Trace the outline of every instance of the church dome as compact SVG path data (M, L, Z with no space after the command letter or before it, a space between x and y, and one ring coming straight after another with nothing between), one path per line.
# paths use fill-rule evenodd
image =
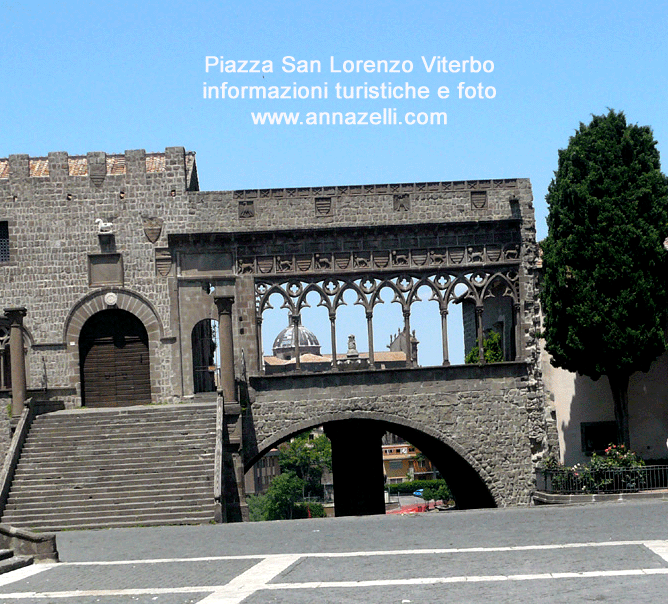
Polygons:
M272 350L275 357L283 359L292 359L295 355L294 327L291 325L282 330L275 339ZM309 354L320 355L320 345L316 336L310 330L299 324L298 329L300 355Z

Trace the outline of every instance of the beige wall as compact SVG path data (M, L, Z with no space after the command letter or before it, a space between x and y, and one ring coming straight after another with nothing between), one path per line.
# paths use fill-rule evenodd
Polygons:
M607 378L603 377L596 381L584 376L553 367L549 361L549 355L543 350L541 357L545 387L549 404L556 410L561 459L567 465L587 461L588 457L582 451L580 423L585 422L614 421L614 408ZM631 377L629 389L630 435L632 449L646 459L668 459L667 441L668 437L668 353L664 353L650 368L647 373L638 372Z

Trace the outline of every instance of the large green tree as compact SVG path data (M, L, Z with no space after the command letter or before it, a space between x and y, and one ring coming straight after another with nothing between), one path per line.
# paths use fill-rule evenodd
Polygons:
M290 441L279 446L279 463L282 472L292 472L304 482L303 497L323 497L323 489L321 481L323 473L327 470L332 471L332 455L331 444L328 438L323 435L312 438L310 432L304 432Z
M650 128L627 124L624 114L610 110L607 115L595 116L588 125L582 124L570 140L567 148L559 151L558 167L547 193L549 235L542 244L544 273L542 296L545 313L544 337L554 365L598 379L602 374L608 377L613 397L619 442L629 446L628 389L630 375L639 370L646 371L651 363L666 349L665 339L668 262L663 243L668 233L668 188L666 178L660 170L659 152Z

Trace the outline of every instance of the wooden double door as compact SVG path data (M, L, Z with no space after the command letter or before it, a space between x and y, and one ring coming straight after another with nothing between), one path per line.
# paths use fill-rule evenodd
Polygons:
M141 321L129 312L117 309L108 309L93 315L84 325L81 332L79 345L83 403L86 407L111 407L147 404L151 402L151 390L149 358L148 335Z

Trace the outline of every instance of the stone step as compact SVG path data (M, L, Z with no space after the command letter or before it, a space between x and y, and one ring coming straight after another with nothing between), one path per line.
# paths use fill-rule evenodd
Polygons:
M214 516L202 515L184 515L176 518L142 519L142 520L119 518L108 518L102 523L81 519L78 521L69 521L51 524L37 521L16 523L15 526L23 528L29 528L36 531L43 532L56 532L66 530L91 530L113 528L148 527L155 526L178 525L199 525L211 523Z
M164 439L170 438L215 436L216 431L215 424L209 426L196 429L182 429L178 428L162 430L158 425L152 429L136 430L131 429L110 431L104 428L99 428L94 431L73 431L69 433L59 433L55 431L51 434L30 433L29 441L37 440L40 442L71 443L94 440L96 438L107 439L111 441L145 439L147 435Z
M37 416L34 421L42 423L74 425L101 422L119 422L131 420L136 421L174 421L191 418L195 419L216 417L216 405L212 405L206 408L195 409L178 407L173 407L169 410L160 410L156 407L150 407L127 409L123 411L107 409L87 410L63 410Z
M107 443L107 446L100 446L95 443L68 447L51 444L49 446L27 447L22 451L22 457L27 458L34 455L38 459L52 456L61 452L66 456L80 454L84 456L116 455L126 453L126 455L138 456L145 454L155 454L196 450L213 450L216 441L212 438L205 440L184 439L180 441L162 442L158 441L144 444L138 443L125 443L121 441L113 443Z
M157 490L173 487L182 488L186 485L206 485L213 484L213 472L194 476L185 481L183 476L161 476L157 477L153 476L129 477L115 481L110 481L102 477L88 477L84 479L72 480L66 482L53 480L49 481L31 480L25 480L20 483L15 483L12 487L11 493L19 494L28 491L49 493L53 491L60 491L80 489L106 489L115 492L119 489L124 490L153 488Z
M31 463L26 461L16 470L16 476L38 473L42 473L50 475L56 472L60 472L68 475L74 472L107 471L113 471L117 470L128 471L139 469L165 470L203 467L213 464L213 454L197 454L195 455L174 455L153 460L149 463L145 463L142 459L128 458L124 460L114 459L109 460L103 457L96 460L90 460L86 463L80 463L65 461L59 464L57 458L47 463Z
M198 513L213 512L213 496L211 499L203 501L181 502L168 502L159 506L148 503L140 505L121 505L117 506L84 504L79 505L74 508L65 506L58 508L46 508L39 511L40 521L47 521L52 518L65 519L74 519L84 517L92 519L110 516L132 516L143 517L155 514ZM35 510L7 510L3 516L3 521L12 524L16 521L21 521L35 517Z
M177 428L182 426L189 427L201 427L215 422L216 415L204 416L192 416L180 415L182 416L171 418L150 418L148 417L140 419L129 417L113 419L102 418L95 421L80 422L50 421L47 420L39 421L42 415L33 422L34 427L40 432L44 432L60 430L89 430L101 427L108 427L111 429L130 426L139 429L150 426L161 425L165 427Z
M141 460L148 462L143 464L135 456L125 457L108 457L104 456L90 457L68 456L64 462L58 458L52 458L48 460L21 459L23 469L32 472L48 472L56 470L70 471L80 469L112 466L116 468L127 470L135 466L144 467L162 467L166 468L181 464L201 463L205 464L214 462L214 452L201 452L199 453L177 454L142 457Z
M87 422L123 420L129 418L138 421L144 419L154 420L159 419L165 419L170 420L181 417L216 417L216 403L204 403L202 404L166 405L155 406L151 405L129 406L117 409L111 408L90 409L82 408L58 411L38 416L34 421L38 422L55 423L62 422L68 425L73 425Z
M94 450L76 450L68 452L66 458L69 463L84 464L102 459L106 462L121 461L140 458L146 461L153 461L172 458L202 457L207 459L214 456L215 443L204 443L199 446L188 446L174 450L172 447L152 448L148 451L141 448L101 452ZM22 463L33 465L47 464L54 461L54 454L45 453L23 452L20 458Z
M137 470L149 470L153 473L165 471L195 469L213 466L213 456L203 459L197 456L177 456L172 459L166 459L152 463L145 463L130 459L123 463L108 462L103 458L94 463L84 464L77 466L60 466L56 468L51 468L37 464L24 464L18 467L15 474L16 477L37 474L51 475L55 473L60 473L67 476L72 474L96 472L125 473Z
M11 557L0 560L0 574L7 573L33 564L34 560L33 556L15 556L12 551Z
M197 480L190 480L188 473L165 477L159 474L142 473L141 475L116 475L111 479L103 475L90 475L83 477L77 477L65 479L56 477L43 479L37 478L21 478L22 489L39 489L43 491L54 490L63 490L67 488L73 488L77 486L105 487L120 487L125 486L129 489L146 488L154 485L157 490L163 489L169 485L179 486L197 483L204 484L213 483L213 471L206 473L202 473L197 476Z
M54 514L47 517L36 518L28 517L17 517L3 516L3 522L7 522L16 527L31 527L43 530L43 526L60 527L56 530L61 530L72 525L85 523L95 527L110 526L110 522L123 522L130 526L142 525L149 521L178 524L183 519L196 519L203 523L213 519L213 503L209 509L199 510L188 510L180 509L173 511L166 511L150 510L136 514L130 511L126 513L99 513L95 512L90 515L71 513L58 515Z
M112 505L148 504L159 505L164 502L199 501L209 500L213 498L213 490L207 486L196 489L184 489L180 491L138 492L133 491L125 493L110 494L102 492L92 494L84 493L54 494L47 496L34 496L15 497L8 500L5 511L20 509L20 510L48 508L58 505L67 506L77 503Z

